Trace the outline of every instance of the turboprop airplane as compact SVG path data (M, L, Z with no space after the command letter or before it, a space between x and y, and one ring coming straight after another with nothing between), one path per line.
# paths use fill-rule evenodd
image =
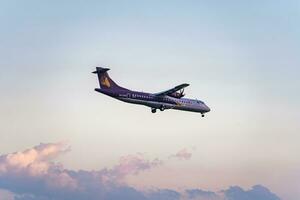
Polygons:
M96 71L92 72L98 75L98 77L100 88L95 88L95 91L99 92L122 101L129 103L144 105L150 107L152 113L156 113L157 108L162 111L169 109L173 109L187 111L202 113L201 114L204 118L204 114L210 111L210 108L202 101L196 99L192 99L184 98L184 88L190 85L186 83L177 86L173 88L162 92L156 93L149 93L133 91L119 86L110 78L107 72L109 68L96 67Z

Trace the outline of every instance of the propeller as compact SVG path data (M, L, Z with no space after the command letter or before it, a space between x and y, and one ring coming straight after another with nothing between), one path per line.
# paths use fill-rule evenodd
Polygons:
M184 91L184 89L182 89L178 92L175 92L169 95L176 98L183 98L181 97L185 96Z
M185 96L184 91L184 89L181 89L180 92L180 97L181 97Z

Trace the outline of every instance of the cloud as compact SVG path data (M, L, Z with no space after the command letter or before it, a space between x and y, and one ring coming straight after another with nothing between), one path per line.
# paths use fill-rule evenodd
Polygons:
M8 191L4 190L1 190L0 188L0 199L3 200L14 200L14 194Z
M167 189L156 189L158 190L149 191L147 195L148 199L153 200L180 200L181 196L182 195L178 192L173 190Z
M218 192L205 191L200 189L190 189L185 191L185 195L186 199L191 200L280 200L280 198L270 191L270 190L263 186L259 185L254 185L251 189L247 190L245 190L238 186L234 186L229 188L230 189L220 191Z
M69 150L64 143L50 143L48 144L41 144L30 149L26 150L22 152L17 152L10 154L0 156L0 187L11 191L17 194L27 193L50 194L53 190L64 191L70 191L75 189L78 185L77 180L72 177L60 164L55 164L51 161L58 156L63 153Z
M220 200L224 199L222 193L218 194L214 192L201 190L202 189L189 189L185 191L186 199L197 200Z
M0 173L17 173L25 169L29 173L34 176L35 175L41 174L48 170L48 161L55 158L59 155L69 150L63 143L59 143L53 144L52 143L46 144L41 143L41 144L30 149L26 150L22 152L17 152L10 154L0 156Z
M86 171L82 170L76 171L66 169L60 164L51 161L69 150L64 143L50 143L48 144L41 144L30 149L23 151L0 156L0 188L8 190L16 194L16 199L24 200L31 199L52 199L56 200L65 199L101 199L105 197L105 199L117 199L123 195L127 196L130 199L141 199L144 195L132 188L121 183L123 178L128 175L133 175L160 165L163 163L158 159L148 160L144 158L142 154L124 156L120 158L120 163L110 169L104 169L97 171Z
M127 185L124 181L127 175L135 175L150 169L161 166L164 162L156 158L157 159L147 160L143 154L131 155L121 157L119 163L115 166L109 169L103 169L96 171L89 171L81 170L77 171L66 169L60 164L53 162L55 158L70 150L64 143L50 143L48 144L41 144L25 151L21 152L17 152L0 156L0 190L0 200L11 200L87 200L149 200L253 200L280 200L277 196L264 187L258 185L247 191L239 187L231 187L227 190L221 191L217 193L198 189L188 189L183 192L167 189L154 189L145 191L141 191ZM189 160L190 156L186 150L177 152L176 157Z
M190 152L185 148L179 151L175 154L171 155L170 158L176 158L182 160L188 160L192 157L192 153Z
M274 194L270 192L270 190L260 185L254 185L250 190L246 191L241 188L237 186L231 187L227 190L223 191L223 192L228 199L229 200L253 200L251 199L260 200L280 200L280 198Z
M131 174L135 175L142 171L148 170L155 167L162 165L163 161L160 160L156 158L156 159L150 161L145 159L143 154L139 154L135 155L129 155L121 157L118 165L117 165L111 169L107 169L103 170L102 171L103 176L110 180L112 179L116 181L116 180L120 180L124 178L126 176Z

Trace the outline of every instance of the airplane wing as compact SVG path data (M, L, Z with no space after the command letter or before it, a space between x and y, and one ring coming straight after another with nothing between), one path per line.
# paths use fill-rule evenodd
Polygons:
M190 85L186 83L183 84L179 85L171 89L164 91L163 92L155 93L156 96L163 96L171 94L188 86Z

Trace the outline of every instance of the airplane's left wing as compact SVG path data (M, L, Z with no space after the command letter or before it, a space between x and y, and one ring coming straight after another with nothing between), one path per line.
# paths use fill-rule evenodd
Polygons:
M173 88L162 92L156 93L154 94L157 96L163 96L173 94L174 92L178 92L177 91L182 89L190 85L186 83L183 84L179 85Z

